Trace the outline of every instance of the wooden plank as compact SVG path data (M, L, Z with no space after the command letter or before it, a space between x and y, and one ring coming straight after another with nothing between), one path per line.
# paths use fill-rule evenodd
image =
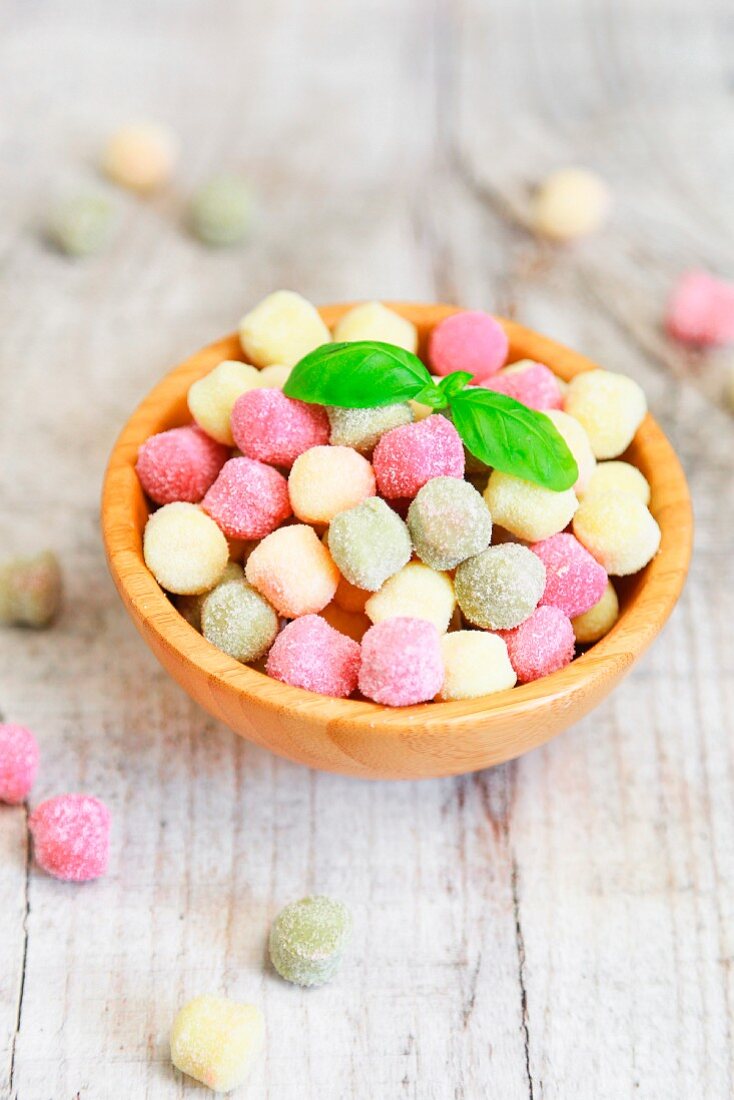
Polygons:
M10 362L22 354L28 389L3 409L2 441L17 478L5 497L7 514L25 513L20 542L35 535L38 504L23 506L30 486L48 514L70 573L66 614L52 633L36 637L3 636L2 646L13 647L15 671L4 697L9 712L22 715L39 731L45 763L34 799L70 787L94 790L109 802L115 819L115 858L108 878L77 890L32 873L29 955L15 1081L18 1096L176 1096L200 1091L171 1072L166 1041L173 1013L186 997L208 988L261 1002L267 1014L270 1044L251 1088L275 1097L322 1096L343 1080L356 1095L444 1096L449 1079L456 1095L474 1096L485 1077L512 1100L528 1091L507 832L485 819L484 804L503 797L505 772L481 783L377 786L303 771L251 749L203 717L159 671L123 616L107 579L94 525L100 467L117 423L165 364L233 323L244 304L280 282L320 296L412 293L431 298L432 273L414 229L407 195L432 149L430 116L419 112L406 128L386 113L390 102L418 101L424 73L404 75L396 59L412 42L416 23L407 16L394 27L395 41L369 99L356 82L329 130L319 134L313 123L340 78L312 59L344 55L356 32L377 43L389 11L362 11L343 27L302 28L294 9L263 22L234 71L190 70L191 33L171 44L149 43L135 62L139 90L170 83L188 150L209 146L183 166L183 185L215 164L239 129L248 135L247 159L271 210L249 252L211 256L172 231L175 200L127 212L125 240L95 265L74 267L42 250L32 239L12 240L12 282L28 286L40 268L38 299L12 298L4 306L15 322L5 350ZM316 996L284 986L262 963L268 920L284 902L311 889L347 897L355 910L355 948L342 980ZM16 26L17 36L33 35L45 86L60 90L59 115L77 103L80 82L95 94L84 133L104 132L123 54L136 26L118 13L116 26L34 28ZM13 450L30 405L53 468L39 491L36 460L23 461ZM261 97L285 65L292 91L265 119L251 98L253 73L261 73ZM49 120L29 104L25 124L59 153ZM196 103L202 80L207 82L209 106L220 98L228 121L212 136L212 113ZM213 39L223 44L236 25L233 8ZM326 176L321 169L333 142L343 151ZM37 329L32 301L46 300L43 330ZM72 88L59 70L60 58L77 73ZM24 51L15 40L6 79ZM402 143L406 170L392 157ZM46 371L50 347L54 349L54 376ZM358 76L371 70L365 53Z
M676 47L689 6L669 5L677 18L660 21L654 54L644 50L649 27L643 9L628 8L617 29L610 19L604 37L578 6L536 5L476 5L461 28L468 47L454 81L462 89L457 108L459 172L481 211L474 210L475 233L459 236L451 267L476 272L476 299L490 296L471 242L485 240L498 216L509 219L498 264L509 273L499 305L598 359L638 377L687 462L698 512L697 559L682 605L653 651L615 696L574 732L519 763L518 802L509 833L518 869L519 920L523 931L531 1078L537 1091L551 1098L593 1092L598 1098L633 1095L726 1096L732 1091L731 883L734 878L734 847L731 841L732 723L724 701L732 683L732 653L724 625L731 613L732 544L731 420L693 390L718 398L717 361L696 370L696 358L675 347L659 330L665 298L679 270L695 262L730 271L734 268L731 235L717 217L729 195L734 150L715 127L700 134L700 114L719 115L725 91L720 63L721 8L703 4L695 21L687 18L685 55ZM600 170L614 185L618 211L608 232L572 250L538 247L526 233L530 185L552 166L580 161ZM680 149L695 150L703 164L729 160L721 190L692 193L686 166L674 157ZM499 114L491 143L481 127L489 104L513 103L513 111ZM482 52L469 44L482 40L504 44L491 65L481 65ZM621 59L631 56L648 64L632 71ZM670 91L661 109L660 84L670 76ZM623 54L614 49L622 26L626 44ZM515 64L521 47L530 57L529 66ZM661 128L676 138L660 147Z

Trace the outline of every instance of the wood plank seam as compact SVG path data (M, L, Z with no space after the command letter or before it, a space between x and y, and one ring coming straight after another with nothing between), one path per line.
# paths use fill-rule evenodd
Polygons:
M527 989L525 979L526 953L520 914L520 906L518 882L519 877L518 862L513 852L511 859L511 882L513 913L518 967L518 979L521 1003L521 1019L525 1060L525 1068L527 1076L529 1100L534 1100L534 1084L531 1070L530 1057L530 1034Z
M16 1059L16 1049L21 1027L29 942L30 886L31 846L28 834L29 805L27 799L22 805L24 817L24 824L26 833L24 889L22 926L23 935L20 973L14 1031L11 1041L10 1063L9 1070L9 1089L11 1098L15 1097L14 1086Z

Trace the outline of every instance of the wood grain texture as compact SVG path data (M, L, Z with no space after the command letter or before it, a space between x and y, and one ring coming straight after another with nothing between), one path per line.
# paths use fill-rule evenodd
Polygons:
M0 808L0 1096L36 1100L203 1097L203 1090L171 1072L165 1046L172 1015L185 997L207 990L257 1000L267 1012L269 1047L246 1094L275 1100L474 1099L727 1100L734 1090L732 1034L734 1015L734 536L733 423L719 404L719 361L671 345L659 324L667 290L680 269L697 262L734 276L731 61L734 27L722 0L638 4L608 0L355 1L338 9L320 0L31 4L10 0L0 7L0 484L0 532L9 550L55 545L66 565L67 603L58 625L47 634L0 632L0 711L38 731L44 762L31 803L69 788L93 791L110 804L114 817L113 863L108 878L78 889L25 870L24 810ZM162 671L124 613L107 573L98 532L99 494L105 459L130 411L174 362L235 324L245 306L276 286L291 286L317 301L373 297L455 301L500 312L639 379L686 469L696 512L696 545L689 582L662 637L593 716L522 760L468 778L373 784L309 771L247 744L206 716ZM40 244L35 228L59 186L89 181L98 141L117 121L153 116L176 126L186 151L174 189L147 203L121 196L122 226L113 248L95 260L73 265ZM332 891L355 909L355 944L340 981L320 992L291 990L262 965L268 920L282 904L311 890ZM609 230L571 250L539 247L525 229L530 185L547 167L586 162L610 180L617 206ZM187 194L219 168L246 170L260 196L261 216L249 247L207 253L179 231Z
M608 635L564 669L538 681L484 698L395 709L364 701L332 699L290 687L241 664L212 647L176 611L147 568L143 557L143 534L149 511L134 468L141 445L152 435L191 421L185 400L190 386L220 362L242 357L237 336L230 336L199 351L165 377L130 417L112 451L102 490L102 528L110 571L129 614L161 663L193 698L239 734L287 758L317 768L365 778L400 779L434 778L473 771L510 760L544 743L590 712L621 680L665 624L680 594L689 565L693 531L690 499L682 467L658 425L647 415L625 457L643 471L651 487L650 508L661 529L660 551L644 571L620 586L620 618ZM528 359L545 363L564 381L598 364L516 323L504 321L510 344L509 361ZM440 304L388 303L418 328L420 353L424 355L431 330L457 308ZM324 306L321 317L331 328L351 306Z

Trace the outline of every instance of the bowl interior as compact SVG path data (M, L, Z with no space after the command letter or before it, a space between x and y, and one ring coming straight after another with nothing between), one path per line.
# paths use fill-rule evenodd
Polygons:
M682 588L690 557L692 530L690 499L683 471L670 444L651 416L647 416L624 458L638 466L651 485L651 510L662 530L659 555L640 573L617 584L622 612L613 630L564 669L536 682L477 699L392 709L361 700L334 700L280 683L216 650L180 616L145 566L142 555L142 534L150 509L133 470L138 450L147 436L191 421L186 399L189 386L223 359L245 359L235 334L202 349L163 378L132 415L114 447L106 474L103 499L103 533L112 575L135 621L160 655L174 651L194 676L206 677L209 691L216 684L239 693L244 706L250 701L281 715L297 711L304 719L356 723L366 732L450 729L452 722L495 715L526 715L553 700L570 699L591 688L599 699L605 679L611 686L649 644L667 618ZM564 381L599 364L511 321L502 321L510 341L510 362L528 357L545 363ZM422 356L432 327L457 307L430 304L386 303L418 326ZM328 325L332 325L353 303L323 307L321 314ZM203 689L191 692L202 701Z

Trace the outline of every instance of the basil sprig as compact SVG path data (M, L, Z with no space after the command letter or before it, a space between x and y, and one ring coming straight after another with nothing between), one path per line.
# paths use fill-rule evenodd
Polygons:
M375 341L356 341L322 345L303 358L293 369L284 387L287 396L307 402L330 406L361 408L377 407L409 400L416 400L436 410L447 409L464 444L471 454L489 466L552 490L560 491L573 487L578 477L577 465L567 445L550 418L505 395L480 387L470 387L471 374L464 371L453 372L436 383L417 356L399 347Z

